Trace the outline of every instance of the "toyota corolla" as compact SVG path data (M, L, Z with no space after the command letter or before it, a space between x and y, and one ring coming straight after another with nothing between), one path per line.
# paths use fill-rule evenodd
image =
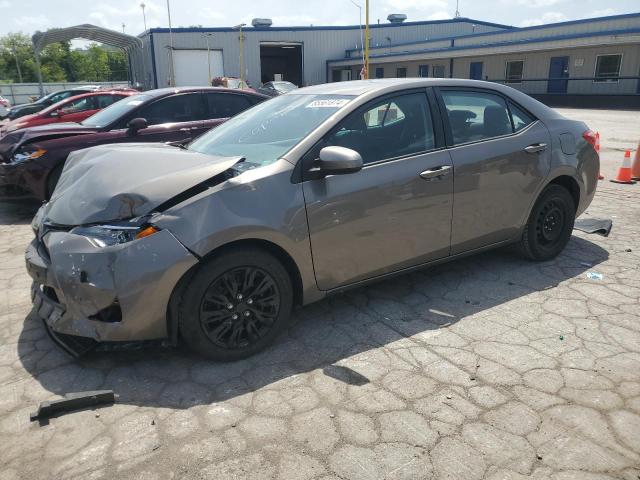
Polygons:
M286 325L294 306L307 304L345 289L490 248L516 243L526 258L541 262L557 256L569 241L575 217L587 208L595 193L599 167L594 135L583 122L569 120L528 96L506 86L479 81L442 79L397 79L337 83L298 89L253 107L187 145L131 144L100 146L71 153L51 199L39 211L33 221L35 236L26 253L27 267L34 281L32 289L34 308L59 344L76 355L101 342L165 339L174 344L180 339L202 355L221 360L241 359L266 347Z

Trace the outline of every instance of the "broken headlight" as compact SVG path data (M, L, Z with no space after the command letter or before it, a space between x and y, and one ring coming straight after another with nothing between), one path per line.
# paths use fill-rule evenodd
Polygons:
M17 164L22 163L29 160L33 160L39 158L45 154L46 154L46 150L39 148L34 147L30 145L25 145L27 146L20 147L14 154L12 158L12 163Z
M99 226L75 227L69 233L86 237L95 245L99 247L106 247L129 242L141 238L149 236L159 231L156 227L147 225L143 226L115 225L101 225Z

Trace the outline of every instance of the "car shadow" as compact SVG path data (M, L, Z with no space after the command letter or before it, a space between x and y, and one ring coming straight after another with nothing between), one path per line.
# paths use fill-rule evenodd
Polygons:
M30 224L31 221L42 203L36 200L2 200L0 203L0 226L5 225L21 225Z
M542 263L527 262L507 249L483 253L383 281L343 293L297 310L290 328L267 350L246 360L229 363L207 361L181 348L148 347L113 351L95 351L78 360L70 359L47 337L41 321L31 313L25 320L18 344L18 353L23 366L51 396L75 391L113 389L119 397L118 402L131 405L182 408L227 400L281 381L295 383L297 375L315 370L330 381L362 386L370 382L368 362L380 353L371 351L383 347L392 348L450 328L461 319L498 307L501 314L517 318L527 312L512 309L508 302L555 287L565 280L580 275L608 258L608 252L590 241L574 235L564 252L553 261Z

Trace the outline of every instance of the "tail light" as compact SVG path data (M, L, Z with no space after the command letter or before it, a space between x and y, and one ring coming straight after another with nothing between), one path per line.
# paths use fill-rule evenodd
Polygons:
M582 136L593 148L597 150L597 137L596 133L590 130L586 130L582 135Z

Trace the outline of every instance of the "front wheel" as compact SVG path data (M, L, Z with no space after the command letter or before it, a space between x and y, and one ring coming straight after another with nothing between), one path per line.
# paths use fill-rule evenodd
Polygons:
M566 246L571 236L574 224L576 209L574 201L570 193L563 186L552 184L545 188L536 202L526 225L520 241L520 250L526 258L536 261L545 261L556 257Z
M180 302L179 311L179 324L180 334L190 348L209 358L224 361L238 360L253 355L270 344L288 323L293 305L293 290L291 280L286 270L274 256L262 250L250 248L230 250L205 261L191 279Z

